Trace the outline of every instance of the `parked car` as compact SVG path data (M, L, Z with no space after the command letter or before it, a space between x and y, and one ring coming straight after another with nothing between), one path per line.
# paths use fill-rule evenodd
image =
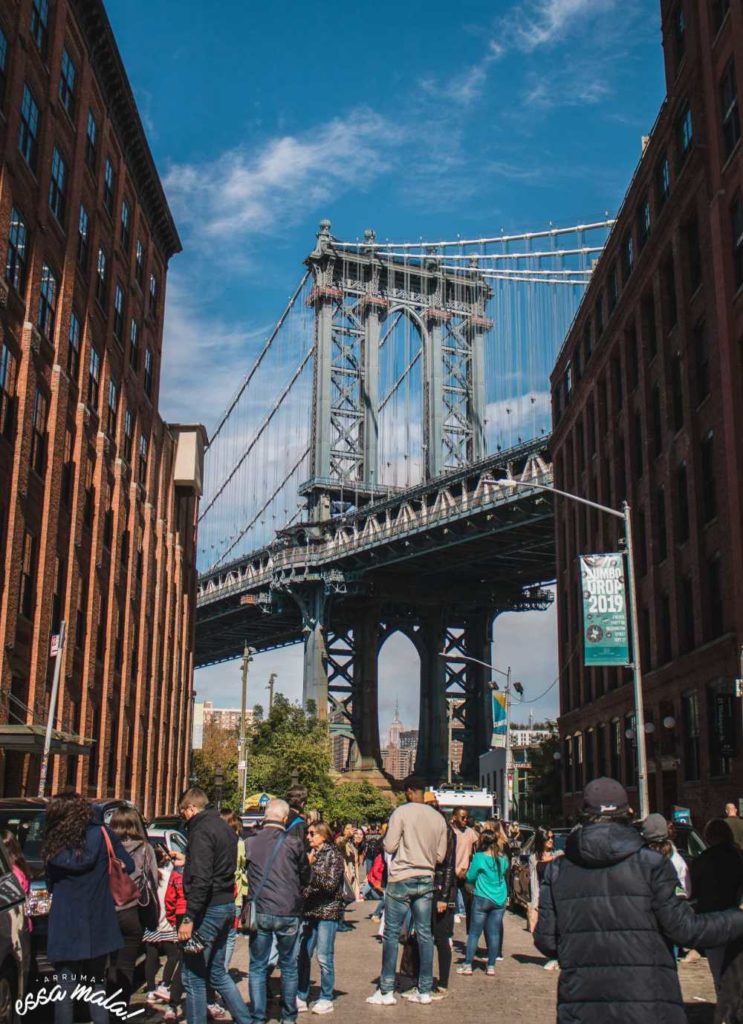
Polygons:
M26 896L20 883L14 874L5 848L0 841L0 1024L11 1024L16 1018L14 1006L16 999L24 997L30 968L30 950L29 933L24 908Z
M707 844L702 835L691 825L680 824L674 823L672 837L678 851L686 861L690 864L690 862L707 848Z
M185 835L185 823L183 818L179 815L163 815L152 819L147 825L148 833L152 830L163 829L170 829L181 832Z
M525 909L531 899L531 884L529 864L529 857L533 850L536 832L534 830L523 844L520 855L511 866L511 901L513 905L521 907ZM571 830L567 828L557 828L551 830L554 836L554 851L564 851L568 836Z
M170 852L185 852L187 847L187 839L182 831L171 828L162 828L151 825L147 827L148 839L152 846L161 846Z

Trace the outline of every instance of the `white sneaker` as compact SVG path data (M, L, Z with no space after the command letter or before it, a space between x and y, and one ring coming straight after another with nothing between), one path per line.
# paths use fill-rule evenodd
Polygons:
M380 989L377 989L374 994L366 999L366 1002L373 1005L382 1005L386 1006L395 1005L397 1001L392 992L386 993L382 993Z
M319 999L311 1005L311 1012L318 1014L326 1014L334 1012L334 1005L331 1000L323 999Z
M307 1012L309 1008L308 1003L304 1000L297 997L296 1000L297 1009L298 1013Z
M410 999L418 995L418 991L417 987L414 987L401 993L402 998L406 999Z
M416 992L415 995L411 996L409 1001L413 1003L417 1003L427 1005L432 1002L432 998L430 993L424 993Z
M455 923L460 923L463 919L463 915L461 914L455 914L454 919Z

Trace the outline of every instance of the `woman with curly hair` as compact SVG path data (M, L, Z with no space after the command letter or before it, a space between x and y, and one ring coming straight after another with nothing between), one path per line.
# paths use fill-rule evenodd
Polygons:
M85 985L100 993L105 994L105 969L107 956L122 947L123 943L109 881L109 857L104 836L105 826L94 822L90 804L79 793L63 792L53 797L48 807L43 852L49 889L53 896L48 923L47 955L55 967L60 987L67 992L67 998L55 1004L55 1024L72 1024L75 1010L71 997L79 976L86 976ZM130 872L134 870L134 863L116 836L108 833L114 854ZM93 1024L109 1024L108 1009L90 1003L88 1010Z

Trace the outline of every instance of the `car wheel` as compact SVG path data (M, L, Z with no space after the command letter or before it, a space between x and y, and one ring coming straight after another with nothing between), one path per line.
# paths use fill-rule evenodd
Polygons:
M0 970L0 1024L12 1024L15 1018L14 1007L17 981L15 967L12 963L6 963Z

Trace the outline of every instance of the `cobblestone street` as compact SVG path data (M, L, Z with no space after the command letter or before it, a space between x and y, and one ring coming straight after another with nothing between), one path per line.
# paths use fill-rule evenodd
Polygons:
M411 1021L425 1018L435 1022L449 1021L455 1008L458 1019L470 1021L490 1020L495 1007L501 1020L533 1024L550 1024L554 1021L558 973L543 970L544 959L535 949L520 915L508 913L505 918L504 960L498 964L495 978L486 977L483 964L476 964L473 977L456 976L456 965L461 959L465 934L464 923L457 925L455 932L455 954L448 999L425 1006L411 1005L401 998L395 1007L371 1007L364 1000L374 990L381 962L381 945L376 938L376 925L366 919L371 904L361 904L351 909L347 920L355 927L353 931L338 934L336 945L336 1017L359 1024L402 1016ZM713 1024L714 992L706 959L699 959L679 967L689 1024ZM241 973L240 989L247 1001L247 940L241 936L238 940L232 967ZM278 1019L278 1001L269 1003L269 1018ZM313 965L313 999L319 976L316 961ZM405 989L414 982L404 977L401 983ZM315 1016L307 1015L300 1018L310 1024ZM148 1019L155 1020L160 1015L152 1014Z

